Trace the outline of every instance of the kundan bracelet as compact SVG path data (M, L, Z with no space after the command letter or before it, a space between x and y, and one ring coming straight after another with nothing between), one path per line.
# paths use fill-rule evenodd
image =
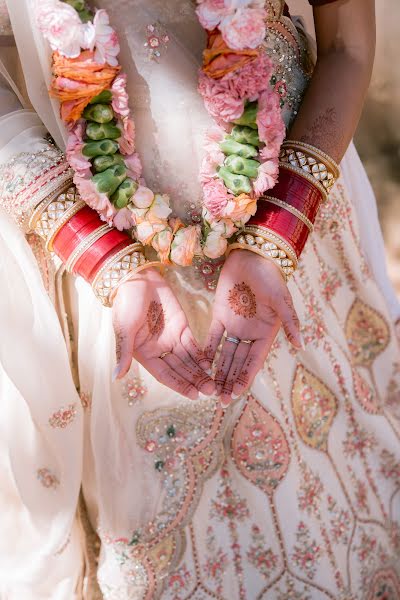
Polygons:
M262 197L256 213L235 236L229 249L242 248L255 252L275 261L287 280L297 267L297 262L312 231L321 204L326 198L339 174L339 167L328 155L311 146L300 142L288 141L283 144L280 157L279 181L273 189L273 195Z
M150 262L145 258L142 244L132 242L132 238L125 232L118 231L102 221L97 212L86 205L70 181L62 189L57 197L46 198L35 210L30 220L30 228L45 240L47 248L54 252L62 261L68 271L81 276L92 285L95 294L105 306L110 306L119 286L135 273L151 266L160 266L157 262Z

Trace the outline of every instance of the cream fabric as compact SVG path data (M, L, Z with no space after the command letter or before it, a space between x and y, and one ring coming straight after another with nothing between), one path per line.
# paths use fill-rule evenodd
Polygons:
M14 225L0 212L0 321L0 383L3 404L0 515L1 523L0 562L1 600L72 600L82 562L77 529L73 529L70 542L65 546L73 521L81 481L90 518L102 541L98 575L103 597L108 600L238 598L287 599L290 588L300 598L363 598L376 583L367 578L389 568L399 577L384 515L397 523L400 509L391 478L382 476L382 455L391 454L398 463L399 413L389 400L398 382L398 349L391 322L400 312L385 273L382 242L373 194L353 146L342 163L343 177L321 215L316 232L301 261L302 265L290 286L303 326L308 349L296 355L281 336L253 387L258 421L277 422L286 440L279 459L290 465L275 494L264 494L268 473L260 470L260 484L254 485L248 472L239 470L231 433L239 421L247 399L241 399L230 409L217 437L209 434L216 406L212 398L189 404L159 384L135 363L125 381L113 383L110 377L116 360L110 311L99 306L86 282L69 280L71 311L84 416L73 384L59 325L43 286L31 251ZM196 69L200 63L204 35L197 23L191 1L100 1L96 4L109 10L122 41L121 60L127 73L137 125L138 143L149 185L171 193L176 213L186 216L185 202L198 206L200 195L197 173L202 152L201 139L209 119L196 93ZM66 137L46 90L50 75L49 52L32 22L32 0L8 3L32 104L45 125L61 146ZM199 338L204 339L210 319L213 297L194 268L167 274ZM386 344L371 350L373 360L368 369L351 359L346 323L356 300L368 306L367 327L377 314ZM306 444L292 400L295 394L303 394L318 433L318 409L312 398L326 402L331 428L325 451ZM30 113L16 113L0 121L1 163L8 160L7 145L16 134L30 131ZM142 556L135 556L135 531L150 539L153 526L159 533L180 514L174 499L185 501L185 510L162 548L160 538L150 544ZM149 60L146 26L155 24L169 35L158 62ZM358 393L360 378L385 407L385 414L363 408L369 394ZM369 441L364 460L352 444L358 435L348 420L351 413ZM375 494L368 479L367 508L357 507L356 481L365 481L366 474L379 489ZM179 442L189 455L208 434L210 440L203 452L184 465L175 450ZM335 539L332 523L342 510L353 528ZM359 557L366 548L365 535L390 555L387 561L374 551L364 563ZM316 501L300 502L307 482L320 480ZM321 548L305 566L302 562L304 539ZM277 556L266 575L254 557L259 547L262 556ZM139 383L146 389L142 400L129 405L129 390ZM166 477L155 468L157 456L171 471ZM194 486L187 478L189 464L196 464ZM300 369L318 379L294 379ZM169 448L167 430L173 425L176 435ZM333 554L329 555L323 532L324 522ZM291 569L277 579L286 559ZM308 534L301 534L300 522L305 521ZM329 502L329 495L335 500L338 513Z

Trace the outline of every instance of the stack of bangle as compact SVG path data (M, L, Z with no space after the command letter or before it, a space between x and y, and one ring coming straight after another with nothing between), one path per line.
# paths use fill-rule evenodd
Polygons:
M256 215L251 218L242 231L237 233L228 251L238 248L250 250L275 261L281 269L286 280L291 276L297 267L298 259L313 228L320 205L325 201L329 192L339 175L339 167L329 156L310 145L293 141L285 141L281 147L279 181L271 191L274 195L261 197Z
M132 238L125 232L121 232L102 222L97 212L86 205L80 198L72 181L68 181L57 194L45 199L37 206L30 220L29 227L45 240L47 249L56 253L65 265L68 271L81 276L92 285L96 297L106 306L111 306L118 287L136 273L146 268L155 266L160 267L160 262L147 262L141 243L132 243Z

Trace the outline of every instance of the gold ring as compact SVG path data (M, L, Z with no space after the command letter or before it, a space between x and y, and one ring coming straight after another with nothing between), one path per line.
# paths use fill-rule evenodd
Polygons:
M253 340L241 340L242 343L248 344L252 344L253 342Z
M171 352L173 351L165 351L167 352L163 352L160 356L159 358L162 359L166 356L173 353Z

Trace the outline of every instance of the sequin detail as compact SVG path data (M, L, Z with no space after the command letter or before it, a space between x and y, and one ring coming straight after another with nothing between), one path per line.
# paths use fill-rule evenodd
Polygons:
M161 24L162 23L157 22L152 24L147 25L146 30L147 41L144 43L144 47L147 49L148 59L154 61L159 62L162 55L166 52L170 39L168 34Z
M139 402L143 399L147 392L147 387L143 384L143 380L139 377L132 378L128 378L125 382L123 386L123 398L127 401L129 406L133 406L135 403Z
M63 429L73 422L77 414L77 408L75 403L68 405L65 409L64 407L59 410L52 415L49 419L49 423L51 427L55 428L59 428Z
M51 488L56 489L59 485L59 481L57 477L47 468L42 468L37 470L37 477L41 484L46 488Z

